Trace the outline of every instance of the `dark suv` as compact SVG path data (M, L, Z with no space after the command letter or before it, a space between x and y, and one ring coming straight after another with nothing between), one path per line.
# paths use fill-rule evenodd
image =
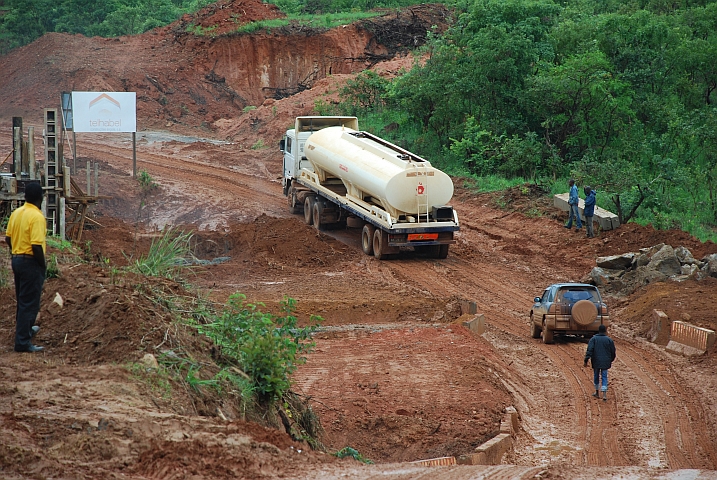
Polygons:
M559 283L547 287L541 297L535 297L530 313L531 327L531 336L536 339L542 335L543 343L552 343L554 333L580 335L589 338L597 332L600 325L609 326L609 318L607 305L603 302L597 287L588 284L572 283Z

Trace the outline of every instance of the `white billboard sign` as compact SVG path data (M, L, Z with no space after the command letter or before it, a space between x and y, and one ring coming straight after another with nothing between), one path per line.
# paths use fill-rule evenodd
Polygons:
M78 132L136 132L136 92L72 92L73 131Z

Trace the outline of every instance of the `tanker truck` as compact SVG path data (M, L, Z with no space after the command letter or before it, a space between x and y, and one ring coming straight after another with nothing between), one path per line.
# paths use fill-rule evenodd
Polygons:
M450 244L455 243L454 232L459 230L458 216L452 207L447 205L453 194L453 183L448 175L432 166L428 161L400 147L367 132L359 131L357 117L304 116L296 118L294 128L287 131L280 144L283 155L283 193L287 197L290 212L296 214L303 213L305 222L319 230L340 227L361 228L361 244L363 252L379 259L391 258L403 250L413 250L435 258L446 258Z

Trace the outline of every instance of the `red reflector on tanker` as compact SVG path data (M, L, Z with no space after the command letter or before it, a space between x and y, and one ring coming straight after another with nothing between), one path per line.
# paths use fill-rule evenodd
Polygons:
M408 241L412 241L433 240L437 240L438 238L438 233L427 233L423 234L408 234Z

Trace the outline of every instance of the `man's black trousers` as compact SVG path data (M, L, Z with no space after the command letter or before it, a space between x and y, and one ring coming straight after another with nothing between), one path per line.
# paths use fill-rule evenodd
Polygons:
M46 275L44 270L37 262L33 256L12 256L12 263L17 301L16 318L15 351L22 351L27 350L31 344L31 332L40 308L42 290Z

